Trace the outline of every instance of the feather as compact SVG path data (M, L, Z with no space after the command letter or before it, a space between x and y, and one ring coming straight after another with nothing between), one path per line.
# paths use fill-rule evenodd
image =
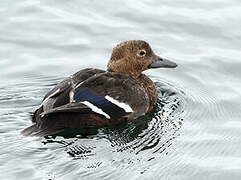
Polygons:
M90 89L88 88L78 88L75 92L73 97L75 102L81 102L79 103L88 102L102 110L103 112L109 116L114 117L118 117L123 116L130 113L134 111L125 111L125 109L119 106L115 103L114 103L109 100L104 96L99 95ZM93 111L95 111L94 109Z

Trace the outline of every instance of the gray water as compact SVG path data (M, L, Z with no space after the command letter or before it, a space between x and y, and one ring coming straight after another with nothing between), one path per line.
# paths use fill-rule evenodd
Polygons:
M241 84L240 80L241 76L241 2L237 0L221 0L217 1L197 0L143 0L135 1L127 0L123 1L97 0L73 1L59 0L0 0L0 143L0 180L24 179L31 180L47 179L58 180L116 179L147 180L153 179L176 180L241 180ZM154 113L135 121L112 128L100 128L97 133L84 138L80 135L73 138L66 138L60 137L49 139L34 137L24 137L19 134L22 129L30 125L30 115L39 105L45 93L49 90L60 80L83 68L94 67L105 69L113 47L120 42L132 39L139 39L148 41L156 53L173 60L180 65L175 69L164 69L150 70L146 72L156 83L159 94L158 105Z

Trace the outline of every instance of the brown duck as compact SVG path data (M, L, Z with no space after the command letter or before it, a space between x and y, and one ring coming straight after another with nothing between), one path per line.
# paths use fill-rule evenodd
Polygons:
M149 112L155 107L157 99L157 92L154 84L151 79L141 72L151 68L175 68L177 64L168 60L155 55L148 43L140 40L133 40L118 44L113 50L108 66L107 71L90 68L81 70L57 84L54 88L47 93L38 109L34 113L32 119L33 125L23 130L21 134L26 135L43 136L52 135L73 128L86 128L108 126L135 119Z

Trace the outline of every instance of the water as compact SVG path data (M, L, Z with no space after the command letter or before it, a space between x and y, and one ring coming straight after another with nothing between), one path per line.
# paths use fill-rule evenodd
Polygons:
M237 0L208 1L204 0L176 0L170 1L166 0L114 1L107 0L99 1L27 0L20 1L8 0L1 0L0 5L0 83L0 180L21 179L41 180L50 179L56 180L75 179L128 179L203 180L241 180L241 118L241 85L240 81L241 75L241 49L240 33L241 3ZM123 40L142 39L150 43L154 51L158 54L176 61L180 66L175 69L166 69L150 70L146 72L156 83L159 93L158 106L153 114L129 123L113 128L104 128L89 137L64 138L48 139L32 137L23 137L19 133L22 129L30 125L30 114L40 103L45 93L49 90L60 80L82 68L95 67L104 69L109 59L112 47Z

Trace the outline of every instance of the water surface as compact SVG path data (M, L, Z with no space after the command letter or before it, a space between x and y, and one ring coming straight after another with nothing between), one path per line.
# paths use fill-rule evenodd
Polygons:
M21 1L4 0L0 2L0 147L0 180L24 179L39 180L51 179L55 180L76 179L140 179L191 180L195 179L216 180L241 180L241 110L241 80L241 52L240 17L241 3L237 0L208 1L204 0L175 0L171 1L165 0L116 1L104 0L79 1L47 0L25 0ZM129 123L120 125L114 128L101 128L93 135L84 138L80 136L73 138L58 137L54 139L50 138L23 137L18 133L24 128L30 125L30 113L39 106L43 97L57 82L80 69L88 67L95 67L105 69L113 46L122 41L132 39L142 39L150 43L156 54L168 57L179 64L178 68L150 70L146 72L156 83L159 94L158 106L152 114Z

